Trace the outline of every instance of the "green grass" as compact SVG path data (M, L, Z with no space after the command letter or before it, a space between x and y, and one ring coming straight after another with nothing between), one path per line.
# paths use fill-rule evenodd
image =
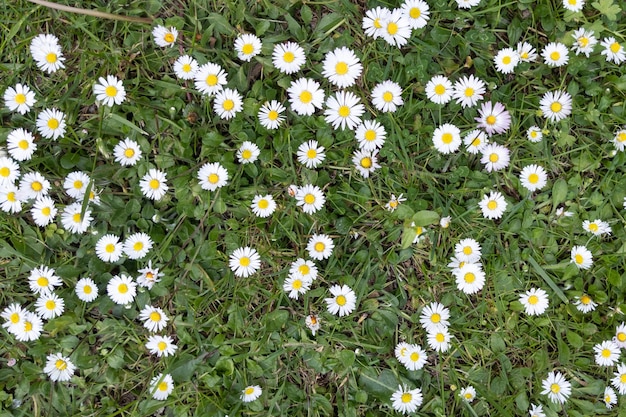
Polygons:
M23 82L37 93L36 107L25 116L0 108L0 142L18 126L33 129L38 111L55 105L68 115L67 134L55 142L39 138L34 158L20 164L23 172L39 170L53 183L51 195L59 208L71 202L61 187L66 174L80 169L90 175L103 203L92 207L94 221L86 234L76 235L64 231L59 220L43 229L33 223L27 203L18 215L0 214L0 307L16 302L34 311L34 300L27 283L28 271L39 265L53 266L65 284L56 292L66 301L63 316L48 321L40 340L21 343L3 328L0 350L0 416L78 415L91 416L222 416L226 415L361 416L396 415L389 400L399 383L421 388L424 398L418 416L526 416L530 404L542 403L547 416L621 415L626 412L622 397L611 411L603 405L602 394L617 368L596 366L592 346L613 337L626 312L624 207L626 156L609 142L626 123L624 66L606 62L598 46L589 58L571 53L568 66L553 69L540 62L519 64L512 76L496 72L492 59L498 50L526 40L539 50L551 40L572 45L571 33L579 27L593 28L599 40L612 35L623 44L624 14L618 1L589 2L579 14L564 11L560 1L484 1L467 12L452 2L429 0L431 15L427 27L414 31L406 48L398 49L364 35L360 23L367 8L399 5L380 2L228 1L83 2L80 7L133 16L154 17L154 24L176 25L180 35L175 48L157 48L151 37L152 26L60 12L22 1L7 4L0 27L0 90ZM298 75L281 75L270 63L274 43L297 41L307 53L307 67L298 74L320 81L327 95L335 89L321 76L324 54L345 45L358 54L365 69L353 90L388 133L378 161L383 167L364 180L350 162L356 144L351 131L334 131L321 114L303 118L288 110L286 123L277 131L268 131L256 121L259 106L274 98L288 106L285 90ZM475 127L476 108L464 109L452 102L442 107L427 100L424 87L433 75L445 75L454 80L471 73L487 82L486 100L502 102L512 114L511 130L492 139L511 149L511 164L504 171L487 173L478 157L461 150L451 155L440 155L432 145L432 133L439 124L452 123L465 132ZM183 52L221 65L228 71L228 85L244 96L244 110L227 123L214 115L211 101L194 90L193 83L175 79L171 64ZM281 287L293 260L306 256L307 239L314 233L330 234L336 246L330 259L317 263L321 276L300 300L289 299ZM458 290L447 265L457 242L468 236L482 243L486 285L471 297ZM146 259L104 263L95 256L95 243L105 232L124 237L139 230L149 234L156 244ZM116 306L106 295L106 282L122 271L134 276L150 259L166 275L151 291L142 289L129 307ZM174 356L157 359L144 348L149 333L136 317L146 303L161 307L171 319L163 333L173 336L179 348ZM426 334L419 324L420 309L435 300L451 309L452 348L443 354L427 349ZM30 40L39 33L56 34L62 46L67 68L49 76L38 70L29 52ZM573 114L560 123L548 123L536 113L544 92L565 89L573 95ZM112 109L96 106L92 88L98 76L117 75L124 83L128 99ZM396 113L382 114L370 103L369 91L386 78L402 85L404 104ZM262 260L261 270L248 279L236 278L228 267L228 256L241 245L257 248ZM357 294L357 309L345 318L328 314L324 300L332 284L348 284ZM320 212L305 215L286 191L290 184L322 187L328 202ZM553 404L541 392L541 382L553 369L564 373L574 390L566 405ZM69 383L53 383L43 371L47 355L58 351L71 358L78 368ZM420 371L407 371L393 355L398 341L416 343L428 350L428 363ZM219 162L230 172L227 186L213 193L201 189L195 174L205 162ZM142 196L137 182L152 167L167 172L169 192L156 203ZM305 169L294 156L300 143L315 138L326 150L326 159L318 170ZM248 63L238 60L231 46L238 33L256 33L263 41L262 53ZM135 167L122 167L112 159L113 146L128 136L138 141L144 155ZM533 286L546 290L551 300L545 315L527 316L518 297ZM534 162L548 171L548 186L532 195L519 184L519 170ZM477 204L492 189L503 193L509 205L501 221L484 219ZM164 402L151 399L150 379L161 372L173 375L176 389ZM279 207L269 219L256 218L249 207L254 195L272 193ZM82 303L73 292L75 282L89 275L99 284L101 296L93 303ZM593 269L584 272L569 264L571 247L585 244L594 255ZM234 154L246 139L258 144L262 154L255 164L239 165ZM583 231L581 221L600 218L611 223L612 236L598 239ZM572 304L584 292L600 304L594 312L583 315ZM264 391L259 400L245 404L239 398L242 388L259 384ZM426 227L427 239L413 246L410 224L414 220ZM541 143L529 143L524 133L533 124L547 130ZM316 337L304 326L304 318L319 313L322 326ZM467 405L456 394L468 384L477 388L477 399ZM383 208L392 194L408 198L393 214ZM566 207L574 216L556 219L557 207ZM448 229L437 226L442 216L453 217Z

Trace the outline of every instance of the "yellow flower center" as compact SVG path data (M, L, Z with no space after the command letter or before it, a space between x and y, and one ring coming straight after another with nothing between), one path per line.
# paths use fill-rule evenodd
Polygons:
M347 300L345 296L344 295L340 295L336 297L336 303L340 306L344 306L347 302Z
M553 102L550 106L550 110L555 113L557 113L561 111L562 107L561 103L557 102Z
M26 95L23 94L23 93L19 93L15 95L14 100L17 104L21 105L25 103L26 103Z
M223 103L222 106L225 111L230 111L233 109L235 105L234 101L230 99L226 99Z
M364 135L365 140L370 142L375 140L377 137L376 131L372 129L370 129L366 131Z
M242 52L244 55L248 55L253 53L254 51L254 47L252 44L248 43L246 44L244 44L242 48Z
M611 44L610 47L611 52L616 53L618 53L621 48L621 45L617 42L615 42Z
M394 35L398 32L398 25L394 22L389 22L387 25L387 30L388 34L393 36Z
M182 65L182 71L186 73L190 72L192 70L192 66L188 63L186 63Z
M535 173L531 173L528 178L528 181L533 184L536 184L539 180L539 176Z
M346 118L350 115L350 108L347 106L346 105L342 105L338 110L339 117Z
M310 268L308 265L304 264L304 265L299 266L298 271L303 275L308 275L310 272Z
M496 153L491 153L489 156L489 161L492 163L498 162L499 158L498 154Z
M24 329L27 333L28 332L32 331L33 327L33 326L32 322L28 321L27 320L24 324Z
M348 73L349 67L346 62L338 62L335 66L335 72L339 75L344 75Z
M589 230L593 232L597 232L599 228L597 224L595 223L590 223L589 226Z
M470 272L469 272L464 275L464 279L466 283L471 284L475 281L476 277L474 273Z
M46 55L46 61L51 64L54 64L57 60L57 56L55 53L51 52Z
M306 90L304 91L302 91L299 97L301 102L306 104L311 102L313 97L312 93Z
M18 147L24 150L28 149L29 145L29 142L25 139L23 139L18 142Z
M620 377L620 382L622 383L626 383L626 374L622 374Z
M487 204L487 208L490 210L495 210L498 206L497 202L494 200L489 200Z
M7 200L10 202L15 202L17 201L15 196L15 192L12 191L7 193Z
M258 207L261 209L267 209L269 205L269 203L266 199L262 199L258 201Z
M167 382L163 381L160 384L159 382L158 389L160 391L166 391L168 390L168 386Z
M124 294L127 293L129 289L128 288L127 284L126 284L123 283L118 286L118 291L120 294Z
M466 255L471 255L473 252L472 248L469 246L465 246L463 249L463 253Z
M317 156L317 151L314 149L309 149L306 155L308 159L315 159Z
M382 97L384 101L388 103L392 101L394 97L393 98L393 93L387 91L383 93Z
M382 26L381 22L379 18L377 18L373 20L373 26L377 29L381 29L382 27Z
M626 132L621 132L617 135L617 139L619 142L623 142L626 141Z
M389 206L394 209L397 208L397 207L399 204L397 200L392 200L389 202Z
M467 400L471 400L473 398L472 394L468 392L468 394L467 392L464 396Z
M20 315L16 312L15 312L11 314L10 319L11 323L15 324L19 322L20 318Z
M435 86L434 90L435 94L439 95L443 95L446 91L445 85L439 84Z
M553 61L558 61L560 58L560 53L557 51L553 51L550 55L550 59Z
M605 358L609 358L611 355L611 351L608 349L603 349L601 353L601 356Z
M511 58L510 56L506 56L502 58L502 63L506 65L509 65L511 62Z
M323 252L325 249L325 244L322 242L317 242L316 244L315 242L314 248L316 252Z
M480 137L476 137L471 143L471 146L476 147L478 147L481 143Z
M419 360L420 356L417 352L412 352L410 356L411 361L416 362Z
M205 82L208 86L213 86L217 85L218 81L218 79L217 75L214 74L210 74L206 77Z
M361 159L360 164L363 168L367 169L371 167L372 165L372 161L370 157L365 157Z
M470 87L467 87L464 93L466 97L472 97L474 94L474 89Z
M421 11L419 8L415 7L414 7L410 9L409 14L412 19L418 19L421 15Z
M283 60L287 63L290 63L294 61L295 57L294 53L290 51L286 51L283 56Z
M80 190L83 186L83 182L79 180L76 180L75 182L74 180L73 187L76 189Z
M48 129L49 128L53 130L58 128L60 124L58 120L54 118L50 118L47 122Z
M610 395L606 395L605 397L605 401L606 403L610 403L611 402L611 398Z
M109 97L114 97L117 95L118 91L116 87L112 86L107 86L105 90L105 94Z
M168 43L173 43L175 40L175 36L171 33L169 32L164 35L164 40Z
M77 213L73 214L72 218L75 223L80 223L82 219L81 215L80 213Z
M45 277L42 276L37 279L37 285L40 287L47 287L49 284L49 280Z
M134 149L130 148L126 148L124 151L124 156L127 158L132 158L135 154L135 153Z
M442 343L445 341L445 335L442 333L440 332L436 334L435 339L437 342Z
M312 204L314 203L316 199L314 195L310 193L307 193L304 198L304 202L307 204Z
M34 181L31 185L32 190L36 192L42 191L43 187L42 183L38 181ZM0 171L0 175L3 175L3 173L1 169Z
M589 39L588 38L583 36L583 37L578 38L578 42L580 46L585 47L588 45L589 41Z
M150 313L149 318L150 320L154 322L158 322L161 321L161 316L159 312L155 311L154 311Z
M279 113L275 110L271 110L268 114L267 118L273 121L276 121L279 117Z
M134 251L140 251L142 250L144 246L143 242L139 241L134 243L133 248Z
M105 251L108 253L113 253L115 250L115 245L112 243L108 243L105 248Z
M298 290L302 288L302 281L299 279L295 279L292 284L292 288L295 290Z
M622 332L619 332L617 335L617 339L621 342L625 342L626 340L626 333Z
M159 341L157 345L157 347L159 351L163 351L167 348L167 344L163 341Z
M561 389L560 385L553 383L550 387L551 392L557 394L555 393L559 393Z
M534 295L531 295L528 299L528 303L532 305L536 305L539 301L539 300L538 296Z
M525 51L521 53L520 56L523 59L528 59L529 55L528 52Z
M433 313L431 317L431 321L434 323L439 323L441 321L441 317L440 314L436 313Z
M412 396L411 394L407 392L408 393L403 393L401 397L401 401L404 403L408 403L412 401Z
M538 132L533 130L533 131L530 132L530 135L533 139L537 137L538 133Z
M92 287L89 285L85 285L83 288L83 292L86 294L91 294L92 292Z
M250 264L251 263L250 258L246 257L241 257L239 261L240 265L244 267L248 267Z
M151 179L149 183L149 186L150 188L155 190L159 189L160 185L160 182L156 179Z
M67 368L67 364L66 361L62 360L63 359L58 359L55 363L55 367L59 370L64 370Z
M210 183L215 184L219 181L219 178L217 174L213 173L209 174L208 178L207 178Z
M1 168L0 169L0 176L4 177L8 177L9 176L11 172L9 168L7 167L3 167Z
M252 151L249 149L244 149L242 153L241 152L242 159L247 160L251 158L252 156Z
M579 254L576 254L575 257L575 263L580 264L582 264L584 259L583 260L583 256Z
M252 395L254 392L254 388L252 387L247 387L245 390L245 395Z
M486 119L487 124L492 125L494 125L496 123L497 119L494 115L489 115Z
M450 144L453 140L453 135L450 133L447 132L442 135L442 140L444 144Z
M56 307L56 302L53 300L47 300L45 304L45 308L48 310L54 310Z

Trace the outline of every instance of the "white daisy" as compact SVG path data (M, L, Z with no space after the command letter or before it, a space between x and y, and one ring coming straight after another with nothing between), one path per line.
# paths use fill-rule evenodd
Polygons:
M508 74L513 73L515 68L520 61L517 51L512 48L504 48L499 51L494 58L494 63L498 71L504 74Z
M617 404L617 397L615 392L612 387L607 386L604 391L603 394L603 400L607 409L611 409L613 405Z
M11 303L9 306L5 307L0 315L5 321L2 325L5 329L12 334L21 327L21 323L24 319L28 311L23 308L20 304L16 303Z
M405 0L400 8L402 11L405 18L409 23L411 29L419 29L425 27L430 17L429 6L425 1L419 0Z
M155 400L166 400L169 395L170 395L174 388L174 382L172 377L169 373L164 375L161 373L151 379L149 390Z
M5 212L10 213L19 213L22 209L22 202L18 198L19 193L18 188L16 185L9 183L8 184L0 185L0 209ZM33 209L31 209L31 214L33 214L33 218L38 226L37 220L33 213ZM49 222L45 223L48 224Z
M155 200L160 200L167 192L168 188L166 180L166 173L162 171L155 169L150 169L142 178L139 184L142 192L144 196L150 199Z
M185 80L190 80L194 79L199 66L198 62L192 57L188 55L182 55L174 62L173 69L175 74L177 78Z
M112 234L106 234L100 238L96 244L96 248L95 250L98 258L105 262L117 262L121 258L123 251L123 246L120 241L119 237Z
M46 362L46 366L44 368L44 372L49 376L52 381L69 381L73 375L75 371L76 367L71 361L69 357L65 357L60 353L56 353L47 356Z
M64 180L63 187L68 195L73 198L82 200L89 184L90 180L89 176L85 173L81 171L76 171L67 175Z
M463 141L466 147L467 151L471 154L476 154L481 153L484 148L489 142L486 133L479 129L474 130L470 131L464 136Z
M311 281L305 279L298 275L289 275L285 280L283 284L283 290L288 293L289 298L294 298L292 299L298 300L299 296L304 294L310 289Z
M520 174L520 181L523 187L531 192L542 189L547 183L547 174L544 168L540 166L535 164L531 164L523 168Z
M362 177L366 178L377 169L381 167L378 163L377 154L378 156L378 150L371 152L360 150L356 150L353 155L352 160L357 170Z
M571 251L571 262L575 264L579 269L588 269L592 267L593 261L593 257L591 252L584 246L574 246Z
M332 239L328 235L322 234L313 234L308 242L306 249L308 253L310 258L317 260L321 260L328 259L332 254L334 248L334 244Z
M213 104L213 109L218 116L223 119L228 120L234 117L235 115L243 110L243 101L241 95L235 90L229 88L225 88L217 92Z
M272 54L272 63L281 73L288 74L292 74L300 70L306 61L304 49L294 42L287 42L285 43L275 45Z
M62 285L62 281L56 274L55 270L42 265L42 266L31 270L28 279L30 288L34 295L39 295L52 292L58 286Z
M540 315L545 312L549 305L549 296L543 289L539 288L531 288L531 289L522 294L519 298L519 302L524 306L525 313L529 315Z
M445 327L438 327L427 333L427 342L429 347L437 352L447 352L451 345L451 341L452 337L449 332L449 329Z
M593 50L595 46L598 42L594 35L594 31L586 29L582 27L573 32L572 37L574 38L574 42L572 48L576 55L583 54L588 58L590 54Z
M516 51L519 57L521 62L532 62L536 60L538 56L536 50L532 45L527 42L518 42Z
M141 286L146 288L151 289L155 283L159 282L164 275L164 273L159 272L159 268L153 268L150 259L147 266L137 271L140 274L137 278L137 284Z
M451 216L445 216L440 218L440 227L445 229L449 227L451 220Z
M462 262L469 263L475 263L479 261L482 254L482 250L481 246L479 242L472 238L464 238L456 244L454 250L456 258Z
M479 264L471 263L465 263L455 274L455 278L458 289L462 291L466 294L474 294L481 290L485 283L485 275Z
M611 340L607 340L595 345L593 349L595 353L595 361L597 365L602 366L612 366L617 363L620 357L621 351L619 346Z
M138 318L142 321L145 328L152 332L158 332L162 330L166 326L169 319L165 313L161 308L147 305L140 311Z
M29 112L33 105L36 103L35 94L28 86L19 83L12 87L8 87L5 91L3 97L6 105L10 111L16 111L23 115Z
M113 151L115 161L119 163L124 166L134 166L141 157L142 156L142 152L137 142L128 138L123 139L125 140L119 142L115 147Z
M612 141L612 142L614 146L617 151L624 151L626 148L626 129L622 129L617 132ZM16 159L18 158L13 157Z
M298 161L304 165L308 168L317 168L324 160L326 156L324 152L325 148L319 145L316 140L310 140L303 143L298 147L297 154Z
M386 132L384 126L375 120L365 120L355 129L355 136L358 142L358 145L361 150L368 151L374 151L383 147L386 136Z
M531 408L529 410L529 416L532 417L546 417L545 412L544 414L542 405L537 405L531 404Z
M195 73L194 80L195 87L199 92L208 96L212 96L223 89L223 87L227 82L226 73L222 67L217 64L209 62L199 67Z
M380 111L385 113L388 112L395 112L398 106L402 106L404 102L402 98L402 89L398 83L388 80L386 80L376 85L371 92L371 100L373 105Z
M418 388L410 390L405 386L399 386L397 391L392 394L391 399L392 405L395 410L401 413L406 414L415 412L420 406L423 400L423 396L420 389Z
M333 126L334 130L340 128L343 130L347 127L348 129L353 130L361 123L360 117L365 112L365 106L360 101L359 97L353 93L348 91L338 91L335 95L331 96L326 100L325 121Z
M549 92L545 93L540 101L540 108L544 117L553 122L557 122L570 115L572 111L572 98L569 93L562 91L556 91L554 92Z
M491 191L489 195L484 195L482 199L479 203L483 216L488 219L500 219L505 211L508 204L500 192Z
M359 59L351 49L344 47L340 47L326 53L322 66L323 66L322 75L330 81L334 85L340 88L345 88L354 85L361 74L363 67Z
M449 154L457 151L462 143L462 140L460 134L460 129L452 124L446 123L434 129L432 141L437 151L443 154Z
M234 43L234 48L237 54L238 58L244 61L249 62L253 57L257 55L261 52L262 44L261 40L257 36L253 34L240 34L236 39Z
M20 174L19 165L14 161L10 158L5 156L0 156L0 185L8 185L13 184Z
M237 151L236 155L238 162L242 164L253 163L255 162L260 154L260 150L257 145L249 141L244 141Z
M601 236L605 234L610 235L612 231L611 226L606 222L599 219L592 220L594 221L585 220L582 225L584 230L591 233L596 236Z
M431 78L428 82L425 87L425 91L428 99L435 103L442 105L448 103L452 99L452 95L454 90L452 82L446 77L441 75L438 75Z
M388 211L393 212L398 208L401 203L407 200L408 199L404 198L402 192L397 198L393 193L390 199L385 205L385 207Z
M200 181L201 188L205 190L214 191L226 185L228 178L228 172L221 164L216 162L217 163L207 163L202 166L197 173L197 177Z
M63 137L65 133L66 123L66 117L64 113L55 108L50 109L45 109L38 115L36 123L37 129L42 137L55 140L60 137Z
M605 55L607 62L612 62L616 64L620 64L626 60L626 54L623 46L612 37L607 37L602 40L601 46L605 48L601 51L601 55Z
M582 10L585 3L585 0L562 0L563 7L573 12L579 12Z
M65 58L63 55L61 47L58 43L46 42L31 42L30 50L33 58L35 60L36 64L39 69L48 73L49 74L53 73L60 69L65 68L64 62Z
M558 42L552 42L546 45L541 54L546 64L551 67L559 67L567 64L569 59L567 47L563 44Z
M485 165L485 169L489 172L495 171L499 171L505 168L509 165L510 159L510 153L509 149L504 146L494 143L488 143L482 150L482 156L480 162Z
M36 313L43 319L48 320L59 316L63 313L65 305L64 300L55 294L51 292L41 293L35 304Z
M461 389L458 395L462 399L467 402L471 402L475 399L476 395L476 392L474 387L470 385Z
M456 0L457 4L458 7L464 9L469 9L479 4L481 0Z
M154 243L148 234L142 232L138 232L130 235L125 240L123 246L123 252L127 255L129 259L135 260L145 257L152 247Z
M21 200L26 200L39 198L47 195L50 188L50 182L38 172L30 172L23 175L20 180L19 185L18 198ZM4 160L6 159L0 156L0 178L7 178L12 182L10 178L19 174L13 169L8 177L5 177L5 167L11 167L11 165Z
M411 35L411 24L408 19L405 18L401 9L394 9L389 13L388 13L382 21L382 30L381 28L382 37L386 42L393 46L400 47L404 46L408 41Z
M165 357L174 355L178 347L170 336L151 335L148 337L148 341L145 345L151 354L155 354L159 357L163 356Z
M376 39L383 36L383 23L387 17L391 12L388 8L378 6L378 7L371 9L367 10L364 17L362 23L362 28L367 36L370 36Z
M254 386L249 386L243 389L241 393L240 398L242 402L246 403L254 401L260 397L262 393L262 389L261 387L257 385L252 385Z
M278 129L285 119L285 117L281 114L285 111L285 107L279 102L273 99L272 101L264 103L259 110L258 117L260 124L266 128L271 130Z
M98 296L98 288L96 284L92 279L88 278L81 278L76 284L75 288L75 292L77 296L81 301L88 302L94 301Z
M82 214L82 201L65 206L61 215L61 221L63 228L71 233L80 234L84 233L90 225L93 218L91 215L91 210L87 209Z
M428 332L430 332L440 327L448 327L449 323L450 311L444 305L437 302L433 302L423 308L420 315L420 322L423 328Z
M536 126L531 126L527 131L526 135L528 140L533 143L537 143L541 141L543 137L543 130Z
M297 260L291 263L289 271L289 276L296 276L308 281L311 282L315 281L317 279L318 271L317 267L312 261L303 259L304 258L298 258Z
M468 107L472 107L476 105L478 101L482 100L485 89L485 83L480 79L472 75L468 76L465 76L454 83L452 96L458 104L460 104L463 108Z
M125 101L126 95L125 89L121 80L119 80L116 76L108 75L107 74L106 79L102 77L98 78L98 83L94 84L93 90L97 100L107 106L111 107L115 104L118 105Z
M551 371L546 379L542 381L543 390L540 394L547 395L550 400L555 403L565 403L571 394L571 385L560 372Z
M40 336L43 329L43 323L40 317L34 313L26 311L23 316L23 318L18 325L10 328L18 341L33 341L39 339Z
M626 364L620 363L617 368L617 372L613 372L615 377L611 380L612 385L617 389L619 394L622 395L626 394Z
M590 296L586 294L581 294L583 295L575 297L574 305L576 309L586 314L592 311L597 307L597 303L594 302Z
M402 363L405 361L408 355L408 353L409 349L412 345L406 342L399 342L396 346L394 350L394 354L398 361Z
M277 207L276 203L271 194L265 195L256 195L253 199L251 206L253 212L256 216L264 218L271 216Z
M50 197L46 196L41 196L36 199L31 209L31 214L36 225L40 227L44 227L53 222L56 216L57 212L54 201Z
M311 79L304 78L300 78L297 80L293 81L287 91L291 108L295 113L302 116L306 115L308 116L313 114L318 109L322 108L324 101L324 92L320 87L319 83Z
M315 333L321 328L320 319L317 315L313 314L310 314L312 315L308 315L305 319L305 323L307 327L311 330L313 336L315 336Z
M31 159L33 154L37 150L37 145L34 141L34 137L27 129L19 128L11 131L7 138L7 149L11 157L17 161L27 161Z
M159 24L158 26L154 27L152 31L152 35L157 46L162 47L172 47L177 40L178 32L175 27L170 27L168 28Z
M346 285L338 286L340 285L334 285L328 289L333 296L329 298L325 298L328 312L335 315L339 315L341 317L348 315L356 308L356 295L352 289Z
M121 305L126 305L132 302L136 295L136 288L137 284L128 275L123 274L120 276L116 275L111 278L107 285L107 294L114 303Z
M236 276L246 278L255 273L260 268L261 264L259 253L254 249L246 246L235 250L229 257L229 266Z
M324 195L321 189L315 185L308 184L298 188L295 196L297 205L302 207L302 209L305 213L312 214L320 210L323 206L326 200Z
M415 371L423 368L426 363L427 359L427 355L425 351L419 345L411 344L408 347L402 363L407 369L411 371Z
M510 114L502 103L497 102L493 104L490 102L483 102L479 111L479 117L474 118L478 123L478 127L481 128L490 136L494 134L502 134L509 130L511 123L511 118Z

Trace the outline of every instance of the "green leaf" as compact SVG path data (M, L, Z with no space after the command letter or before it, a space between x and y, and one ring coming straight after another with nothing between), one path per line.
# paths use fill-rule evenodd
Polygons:
M553 205L556 206L560 204L566 200L568 189L567 182L563 178L559 178L554 184L552 190L552 195Z
M278 331L284 326L287 321L289 317L289 312L285 310L275 310L266 316L266 327L268 331Z
M114 113L110 113L105 117L109 119L110 119L135 131L142 135L147 135L149 134L131 122Z
M407 227L403 229L403 231L401 243L401 249L405 249L411 246L414 240L417 235L416 229L413 227Z
M363 387L365 391L381 399L388 400L392 394L398 387L398 382L394 374L389 370L383 370L380 375L377 375L370 367L362 372L359 378L359 385Z
M569 330L566 334L567 341L574 347L576 348L580 348L583 346L584 342L581 336L574 332L570 331Z
M618 5L614 4L613 0L598 0L600 1L593 2L592 5L595 9L599 11L607 17L611 21L617 21L617 14L621 13L621 9Z
M415 213L411 220L415 223L415 226L426 226L437 223L440 219L439 214L433 211L426 210L422 210Z
M546 272L537 262L533 257L529 257L528 260L529 262L537 272L551 288L555 293L563 302L567 304L569 302L567 298L562 291L554 282Z
M174 381L178 382L189 381L193 375L197 366L203 361L207 354L208 353L204 353L195 358L189 354L185 354L181 355L179 359L174 363L170 369L170 373ZM219 363L222 358L216 362ZM217 369L217 363L215 368ZM231 372L229 375L232 374L232 369Z

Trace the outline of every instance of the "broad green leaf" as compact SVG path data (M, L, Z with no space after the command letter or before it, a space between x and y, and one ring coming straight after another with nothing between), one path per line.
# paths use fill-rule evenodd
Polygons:
M439 214L433 211L427 210L423 210L416 212L412 219L416 226L427 226L438 222L440 218Z
M621 8L612 1L614 0L598 0L600 1L593 2L592 5L595 9L599 11L606 16L609 20L613 21L617 20L617 15L621 12Z

